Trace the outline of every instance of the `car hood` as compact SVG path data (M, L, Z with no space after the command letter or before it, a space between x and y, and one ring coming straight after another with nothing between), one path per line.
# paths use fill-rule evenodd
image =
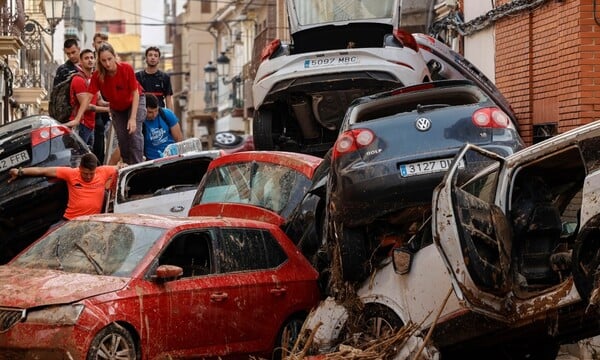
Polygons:
M70 303L94 296L119 290L126 286L130 279L124 278L73 273L67 273L62 271L42 269L32 269L6 265L0 267L0 306L27 308L45 305L61 304Z
M284 218L275 212L254 205L237 203L207 203L195 205L191 208L188 215L191 216L214 216L238 218L266 222L279 226L280 226L285 222Z

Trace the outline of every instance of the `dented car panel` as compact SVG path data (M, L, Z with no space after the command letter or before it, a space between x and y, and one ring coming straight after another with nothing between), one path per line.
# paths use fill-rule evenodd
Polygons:
M224 153L218 150L192 152L146 161L128 166L120 170L116 187L108 196L109 200L106 204L107 212L122 213L144 213L183 216L187 216L194 195L197 187L206 172L211 161Z
M121 214L117 216L108 214L82 217L66 223L43 237L5 266L0 267L0 308L0 316L4 319L0 333L0 352L23 356L43 358L55 357L80 359L96 355L95 346L107 336L122 339L122 343L130 345L127 359L148 358L217 356L232 358L251 355L269 357L276 346L277 335L291 319L305 316L320 299L316 272L281 230L273 224L245 219L206 217L186 218L157 215ZM178 271L158 271L159 267L169 270L179 268L181 275L173 278L156 277L157 273L172 274Z
M600 261L600 245L597 240L600 233L599 176L600 121L596 121L529 147L505 157L468 143L459 151L441 183L434 191L432 202L432 216L407 242L397 245L404 253L397 257L398 263L382 263L372 278L362 284L357 292L366 305L377 304L393 311L405 324L409 321L421 324L424 331L434 326L434 314L440 313L430 337L443 354L458 355L468 352L502 348L520 354L557 356L547 349L558 349L558 344L600 334L595 307L598 303L597 272ZM317 345L330 348L339 342L334 331L319 335ZM335 317L343 322L343 316L337 311ZM394 272L394 264L400 269L399 273ZM468 165L462 168L461 159Z

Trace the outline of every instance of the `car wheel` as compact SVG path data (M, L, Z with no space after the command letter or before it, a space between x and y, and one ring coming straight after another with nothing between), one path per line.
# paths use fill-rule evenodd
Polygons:
M124 328L118 325L113 324L101 330L95 337L92 342L87 356L87 360L113 359L128 360L137 360L138 358L137 350L131 334Z
M342 338L342 342L354 346L360 346L372 341L393 335L401 329L404 325L403 321L400 318L392 309L380 304L366 304L362 312L354 317L350 316L341 333Z
M345 281L359 282L367 278L370 272L369 259L369 253L365 241L366 241L364 233L357 229L348 228L342 225L340 230L341 234L339 247L340 253L341 268L342 276Z
M594 219L589 222L592 226L586 227L580 234L574 246L572 257L572 267L574 282L583 302L589 302L592 291L594 287L600 285L600 244L597 240L600 236L600 231L594 222L599 223L598 219Z
M274 134L272 133L273 129L273 115L271 110L258 110L253 120L253 136L254 146L256 150L275 150L275 145L273 140Z
M280 360L288 357L293 349L300 335L304 321L304 317L296 316L287 321L281 329L278 335L273 353L272 360Z
M227 148L236 146L242 143L243 139L244 140L242 136L237 135L231 132L220 132L215 134L215 145L216 145Z

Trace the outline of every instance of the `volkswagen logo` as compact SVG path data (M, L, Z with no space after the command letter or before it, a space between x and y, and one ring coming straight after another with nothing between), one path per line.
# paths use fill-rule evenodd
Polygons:
M422 131L426 131L430 129L431 125L431 120L430 120L426 118L418 118L415 123L415 126L417 130Z

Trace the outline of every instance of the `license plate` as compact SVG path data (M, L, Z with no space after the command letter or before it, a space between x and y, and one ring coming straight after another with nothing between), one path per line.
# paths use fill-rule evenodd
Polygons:
M11 168L16 166L17 165L27 161L30 159L27 151L25 150L1 159L0 160L0 171L3 171Z
M312 68L333 66L358 64L360 61L359 57L355 55L350 57L350 55L346 56L341 55L334 57L324 57L308 59L304 61L304 68Z
M413 176L447 171L450 167L452 163L453 159L449 158L447 159L441 159L404 164L400 165L400 172L402 177L408 177ZM459 165L459 168L464 168L464 162L461 158Z

